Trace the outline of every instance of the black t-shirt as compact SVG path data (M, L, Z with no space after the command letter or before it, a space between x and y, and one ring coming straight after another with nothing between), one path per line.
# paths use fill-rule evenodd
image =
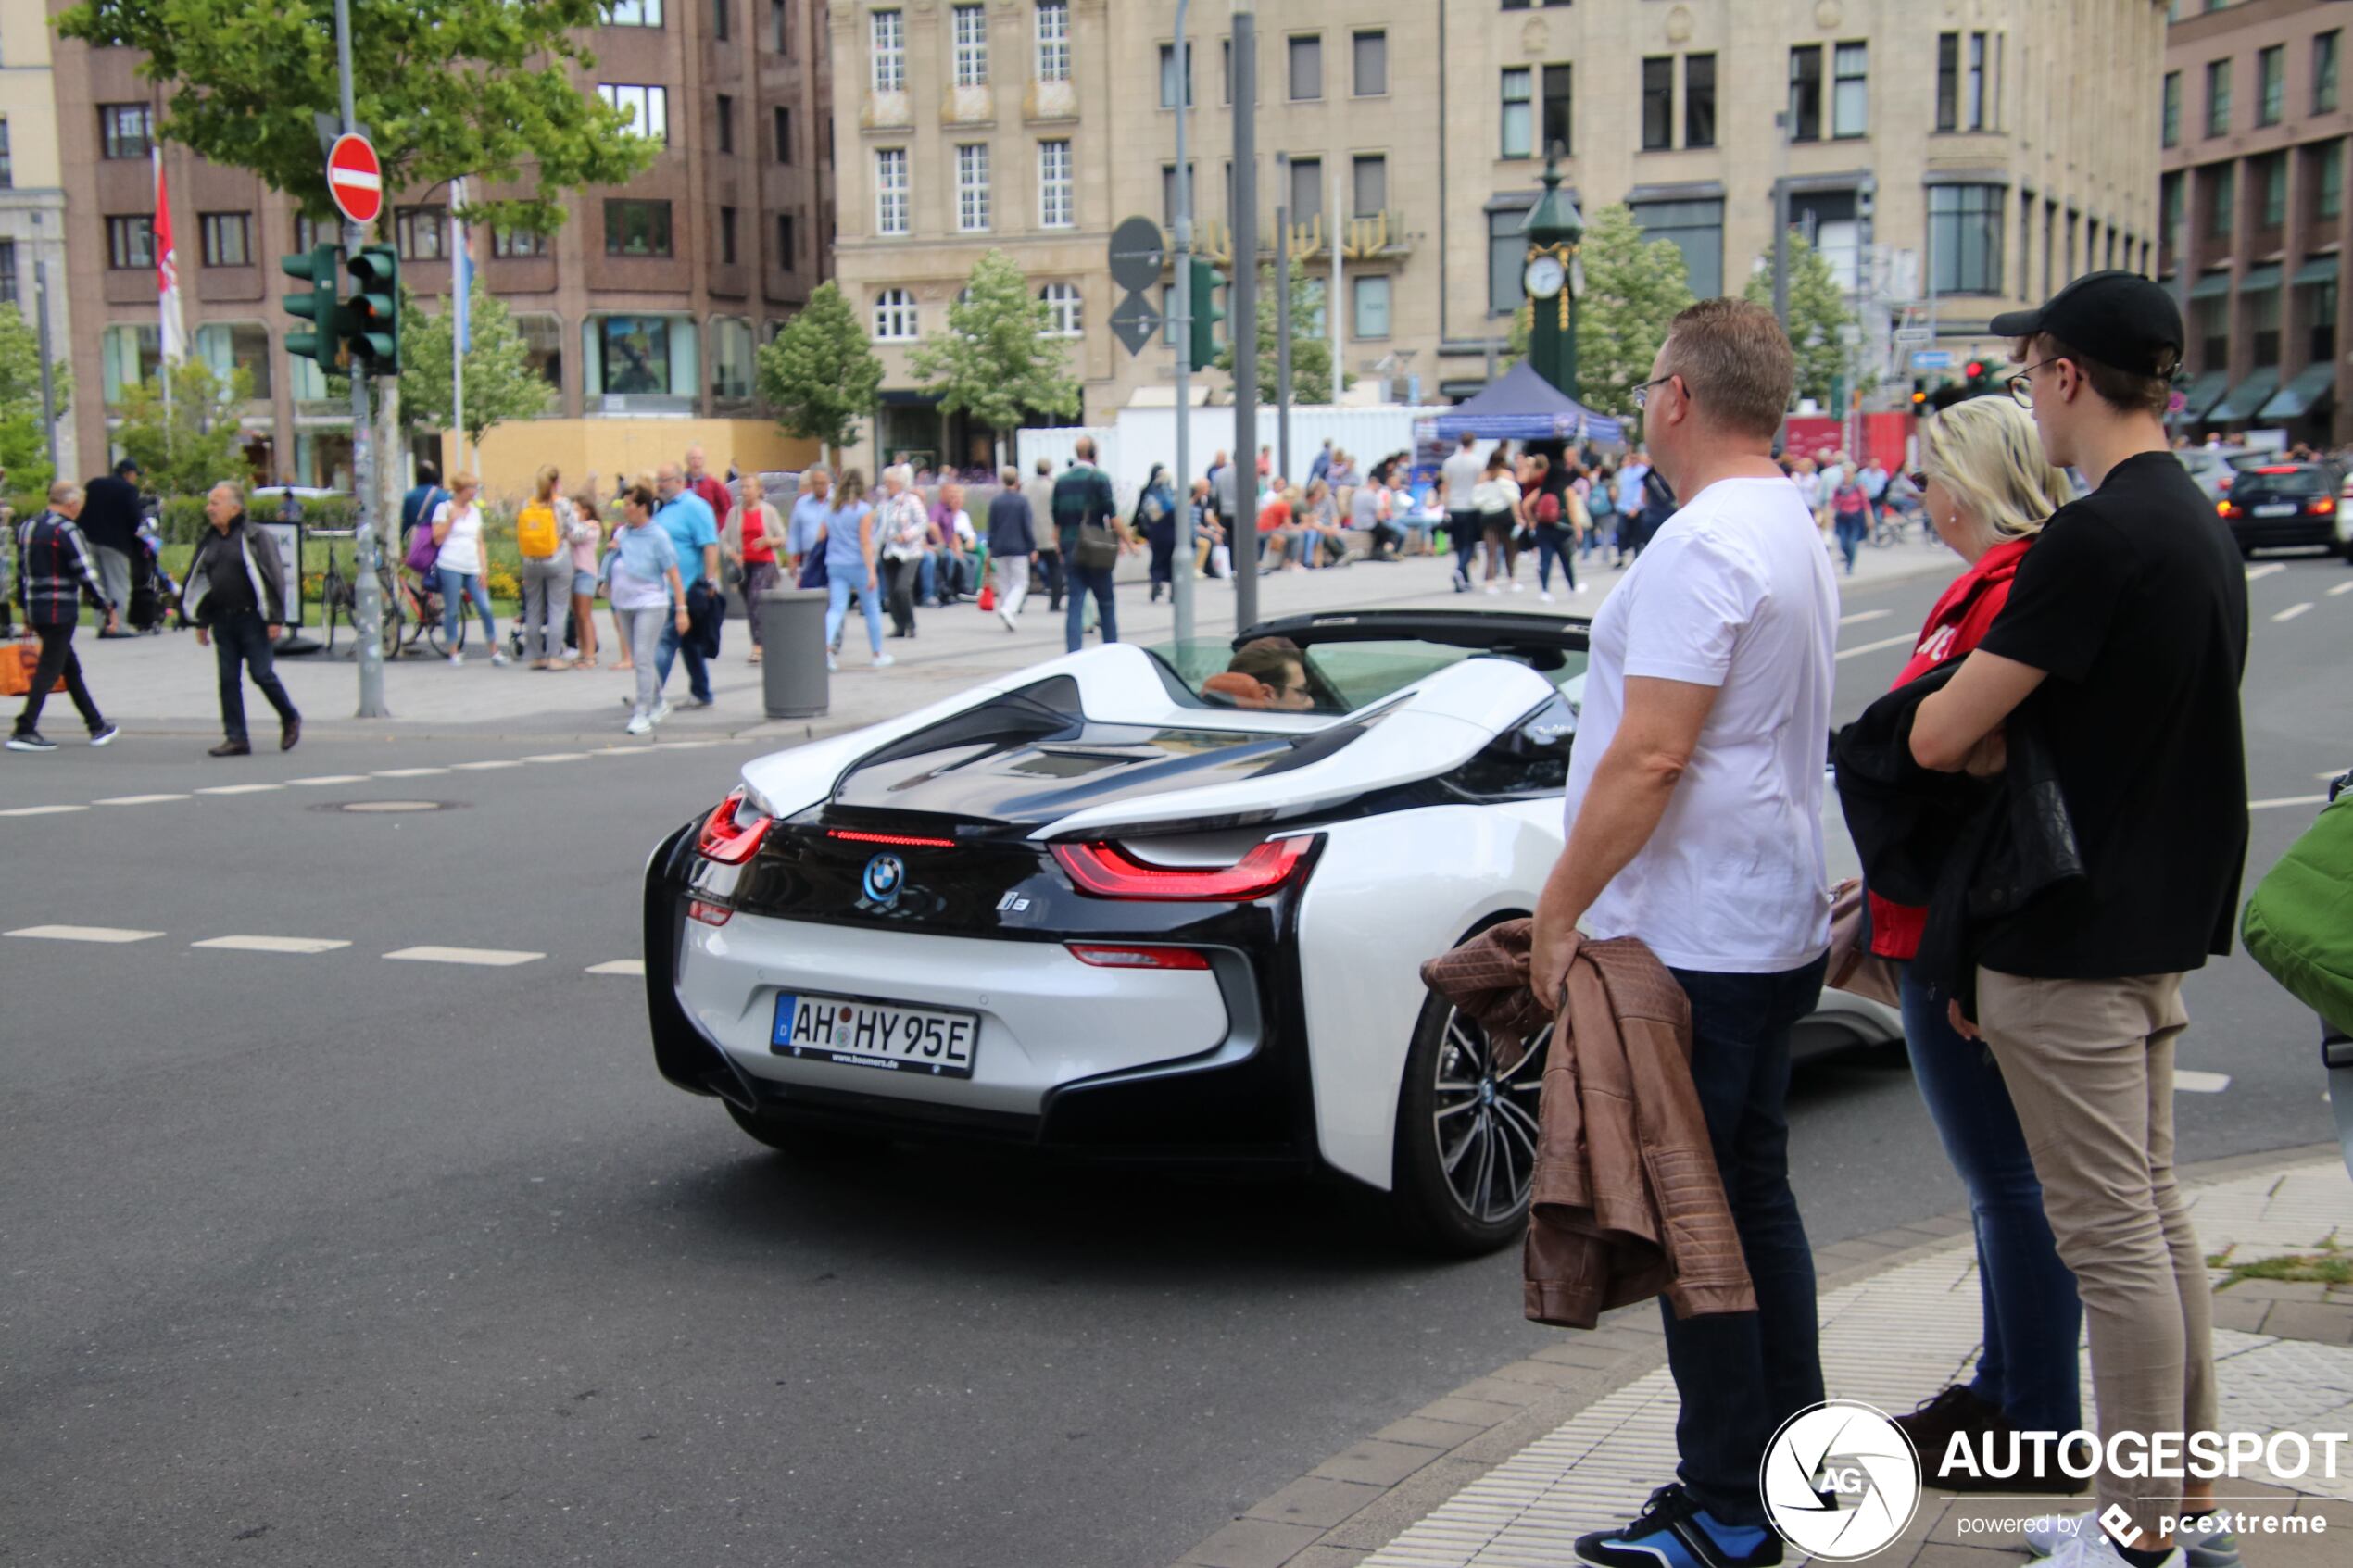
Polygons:
M84 486L84 507L78 522L87 541L128 555L137 547L137 531L140 520L138 490L125 480L107 475L90 480Z
M2143 453L2119 463L2097 492L2056 512L2020 564L2008 599L1980 646L2048 674L2021 708L2047 739L2089 875L2055 890L1996 928L1978 956L1982 965L2005 972L2045 978L2113 978L2188 972L2229 949L2249 831L2239 688L2248 646L2245 571L2234 544L2181 464L2167 453Z

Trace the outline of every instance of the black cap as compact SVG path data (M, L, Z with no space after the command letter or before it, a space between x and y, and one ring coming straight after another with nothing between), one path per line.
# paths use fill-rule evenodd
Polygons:
M2047 333L2086 357L2134 375L2170 375L2178 364L2185 342L2182 319L2174 298L2155 282L2121 270L2093 272L2074 280L2039 308L2004 313L1992 319L1990 333L2012 339Z

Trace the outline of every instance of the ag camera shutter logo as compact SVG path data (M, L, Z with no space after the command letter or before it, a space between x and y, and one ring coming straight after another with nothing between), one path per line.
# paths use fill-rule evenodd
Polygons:
M1785 1540L1817 1559L1849 1562L1873 1556L1903 1535L1916 1511L1921 1488L1920 1464L1909 1439L1882 1411L1856 1401L1831 1400L1806 1408L1782 1424L1768 1447L1759 1474L1760 1494L1770 1521Z

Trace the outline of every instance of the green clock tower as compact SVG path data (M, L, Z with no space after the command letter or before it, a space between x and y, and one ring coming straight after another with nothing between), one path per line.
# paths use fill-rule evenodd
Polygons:
M1544 194L1522 229L1527 240L1522 283L1529 313L1529 360L1538 373L1568 397L1579 397L1576 327L1577 300L1583 289L1582 267L1577 256L1584 224L1573 200L1561 192L1556 147L1548 156L1542 180Z

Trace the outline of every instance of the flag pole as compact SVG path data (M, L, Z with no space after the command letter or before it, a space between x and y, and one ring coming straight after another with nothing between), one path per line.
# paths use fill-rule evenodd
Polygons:
M460 214L465 197L463 177L451 180L451 203L453 239L452 295L453 422L458 470L468 471L464 416L464 358L470 347L470 305L472 269L467 227Z

